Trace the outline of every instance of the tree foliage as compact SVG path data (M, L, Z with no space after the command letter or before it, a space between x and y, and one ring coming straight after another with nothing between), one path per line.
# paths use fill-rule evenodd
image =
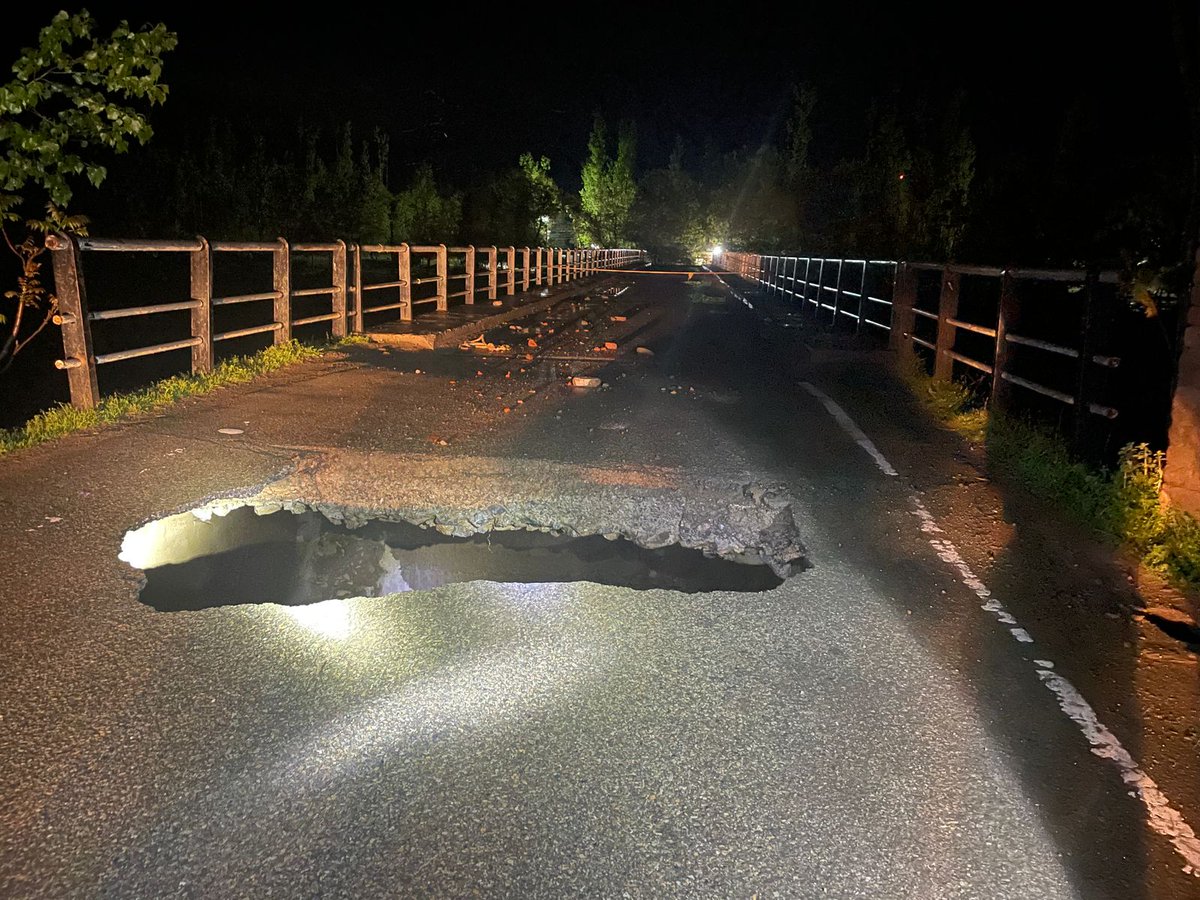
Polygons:
M0 323L7 332L0 347L0 371L6 370L15 356L50 320L57 302L41 283L41 234L51 230L82 232L87 219L64 212L74 194L74 182L81 176L97 188L108 175L101 153L126 153L132 140L144 144L153 134L144 108L166 101L168 86L160 81L164 55L174 48L178 39L162 23L136 32L123 21L106 37L96 36L94 18L86 10L72 15L61 11L40 31L36 45L24 49L12 67L13 79L0 87L0 227L6 244L22 266L17 288L3 294L12 312L0 314ZM29 214L34 207L45 212Z
M581 243L615 247L630 243L631 212L638 192L635 178L636 132L632 123L622 123L617 136L615 157L610 155L607 127L603 118L597 114L588 144L588 155L581 172L580 208L574 226Z
M466 240L482 243L491 243L501 240L513 245L542 245L549 240L549 224L562 210L561 192L550 175L550 160L544 156L536 159L531 153L523 153L516 166L488 176L468 192L464 200L464 220L463 233Z
M443 194L437 186L431 165L425 164L417 168L410 186L396 194L393 219L393 233L395 238L413 243L427 243L450 242L457 236L462 215L462 198L460 194Z

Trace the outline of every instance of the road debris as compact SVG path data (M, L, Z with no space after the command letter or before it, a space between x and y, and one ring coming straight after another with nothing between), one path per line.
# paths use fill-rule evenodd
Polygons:
M510 345L504 344L496 344L485 340L482 333L479 337L459 344L459 349L468 351L479 352L505 353L511 350Z

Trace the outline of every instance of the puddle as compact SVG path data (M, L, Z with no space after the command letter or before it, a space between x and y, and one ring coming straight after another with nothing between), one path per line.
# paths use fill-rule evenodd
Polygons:
M120 559L145 572L146 582L140 594L141 601L161 611L191 610L245 603L308 604L340 598L432 589L445 584L480 580L521 583L587 581L642 590L662 588L685 592L770 590L783 582L770 567L707 557L700 551L674 546L650 551L624 539L609 540L601 536L569 538L532 531L494 531L466 538L452 537L407 523L371 522L355 530L332 522L316 512L256 514L250 506L205 520L190 512L161 519L125 535Z

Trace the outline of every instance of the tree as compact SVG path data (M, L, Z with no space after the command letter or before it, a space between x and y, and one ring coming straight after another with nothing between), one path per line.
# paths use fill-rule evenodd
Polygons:
M41 283L42 235L51 231L85 233L87 219L66 213L73 194L72 182L81 175L97 188L108 174L96 151L126 152L133 138L143 144L153 135L145 113L138 106L164 103L169 89L160 80L164 55L175 47L178 38L162 24L133 32L123 20L106 39L94 36L95 21L85 10L72 15L60 11L40 32L36 46L24 49L11 69L16 78L0 87L0 233L22 267L17 287L3 295L10 312L0 312L0 324L6 333L0 346L0 372L7 370L15 356L50 322L58 301ZM34 206L45 212L37 217L28 213Z
M684 147L678 138L667 168L650 171L644 175L638 187L638 196L633 208L633 230L638 246L647 250L656 261L671 261L692 262L721 239L720 228L706 208L704 193L698 183L683 167Z
M518 162L529 187L530 212L533 217L534 230L537 244L542 245L549 241L550 222L562 213L564 205L561 191L550 174L550 161L545 155L536 160L530 153L523 153Z
M439 191L430 165L426 164L417 168L412 185L396 195L392 225L393 239L413 243L448 242L458 233L462 212L462 199L460 194L442 195Z
M631 213L637 194L637 186L634 175L636 148L636 133L632 123L622 123L617 138L617 150L615 158L609 156L607 128L603 118L597 113L588 144L588 156L581 173L580 209L575 225L580 241L608 246L620 246L630 242Z
M544 245L549 237L549 224L561 211L561 198L559 190L550 175L550 162L547 157L535 158L528 152L520 156L517 165L486 177L469 190L465 199L463 235L465 240L516 245Z

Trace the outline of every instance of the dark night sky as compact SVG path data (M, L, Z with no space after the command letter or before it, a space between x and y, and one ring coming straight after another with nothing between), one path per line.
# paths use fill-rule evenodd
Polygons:
M364 17L347 5L342 15L292 13L280 21L255 5L95 3L88 6L102 23L165 21L181 38L165 73L173 96L152 118L162 141L211 114L265 117L286 141L296 119L333 126L349 118L363 131L380 124L392 134L393 171L426 158L456 182L511 164L523 150L550 155L560 182L576 178L593 112L637 120L642 166L663 165L678 133L697 148L710 139L721 149L757 144L778 130L793 78L817 84L821 103L817 152L841 153L861 139L865 107L893 89L964 90L981 149L1048 139L1072 100L1083 94L1110 111L1115 135L1146 122L1155 139L1171 139L1172 126L1161 123L1176 101L1169 18L1154 0L1128 5L1126 14L1097 17L1095 5L1048 3L1040 5L794 4L785 8L741 3L631 7L613 3L572 6L490 6L485 17L446 5L435 15L409 13L398 3L393 14ZM9 15L0 48L8 58L32 39L52 8L30 4Z

